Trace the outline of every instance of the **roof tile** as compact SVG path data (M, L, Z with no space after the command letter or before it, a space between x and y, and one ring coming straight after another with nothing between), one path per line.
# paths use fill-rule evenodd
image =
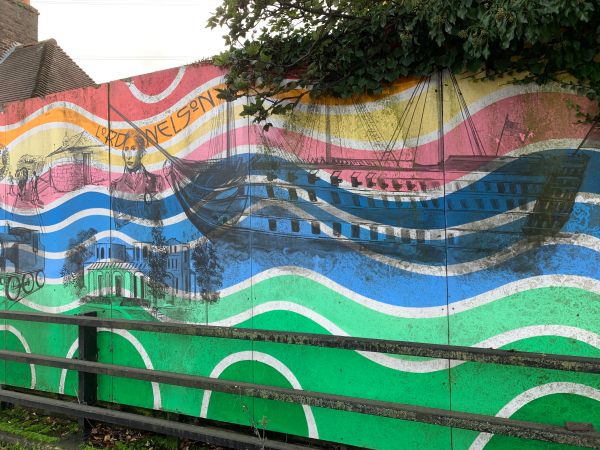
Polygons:
M58 46L54 38L34 44L17 46L8 54L0 64L0 104L29 98L42 96L53 93L90 86L96 83Z

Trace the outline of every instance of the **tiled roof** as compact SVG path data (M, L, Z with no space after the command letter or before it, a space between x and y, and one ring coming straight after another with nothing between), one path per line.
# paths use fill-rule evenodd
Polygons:
M95 148L101 148L105 146L99 144L85 131L82 132L68 138L66 136L63 145L48 155L48 157L64 154L73 153L77 153Z
M144 263L134 263L122 261L112 260L101 260L91 264L86 267L86 271L97 270L104 270L108 269L115 270L122 270L130 272L149 272L149 267Z
M18 46L8 51L4 58L0 58L0 105L7 102L27 99L67 90L90 86L96 83L58 46L54 38L34 44Z

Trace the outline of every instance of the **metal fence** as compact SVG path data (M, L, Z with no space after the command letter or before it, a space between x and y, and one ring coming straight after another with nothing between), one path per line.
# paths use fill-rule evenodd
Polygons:
M75 326L79 327L79 360L4 350L0 350L0 359L77 371L79 382L78 403L1 389L0 401L45 409L49 411L182 437L235 448L263 448L284 449L307 448L299 445L261 439L256 436L210 427L204 427L117 411L97 406L97 375L107 375L246 396L437 425L591 448L600 448L600 434L588 424L569 422L564 427L477 414L383 401L265 385L103 363L97 361L97 328L134 330L144 332L161 333L301 345L477 362L600 374L600 358L596 358L468 347L305 333L127 320L96 317L92 315L71 316L54 314L0 311L0 319L49 323Z

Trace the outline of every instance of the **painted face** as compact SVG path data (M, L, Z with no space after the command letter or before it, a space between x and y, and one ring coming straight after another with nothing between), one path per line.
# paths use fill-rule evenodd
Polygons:
M138 147L136 140L133 138L128 138L123 147L122 152L124 162L128 170L133 171L140 169L143 149Z

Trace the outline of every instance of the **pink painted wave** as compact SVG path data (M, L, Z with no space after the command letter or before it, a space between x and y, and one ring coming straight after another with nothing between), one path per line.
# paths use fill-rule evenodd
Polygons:
M74 104L96 116L107 120L108 116L108 92L107 83L96 87L91 87L78 89L51 94L41 98L34 98L24 101L8 103L4 105L5 126L18 123L24 120L32 114L52 103L62 103L66 102ZM74 118L71 112L67 110L64 115L64 121L74 123Z
M188 94L194 91L207 82L224 75L223 70L211 65L192 65L185 68L185 73L175 89L166 98L155 103L145 103L137 99L131 92L128 82L122 80L111 82L111 105L115 107L129 119L135 121L151 117L166 111ZM139 90L150 95L159 94L167 88L177 75L179 68L175 68L150 74L133 77L131 80ZM114 120L121 121L117 116Z

